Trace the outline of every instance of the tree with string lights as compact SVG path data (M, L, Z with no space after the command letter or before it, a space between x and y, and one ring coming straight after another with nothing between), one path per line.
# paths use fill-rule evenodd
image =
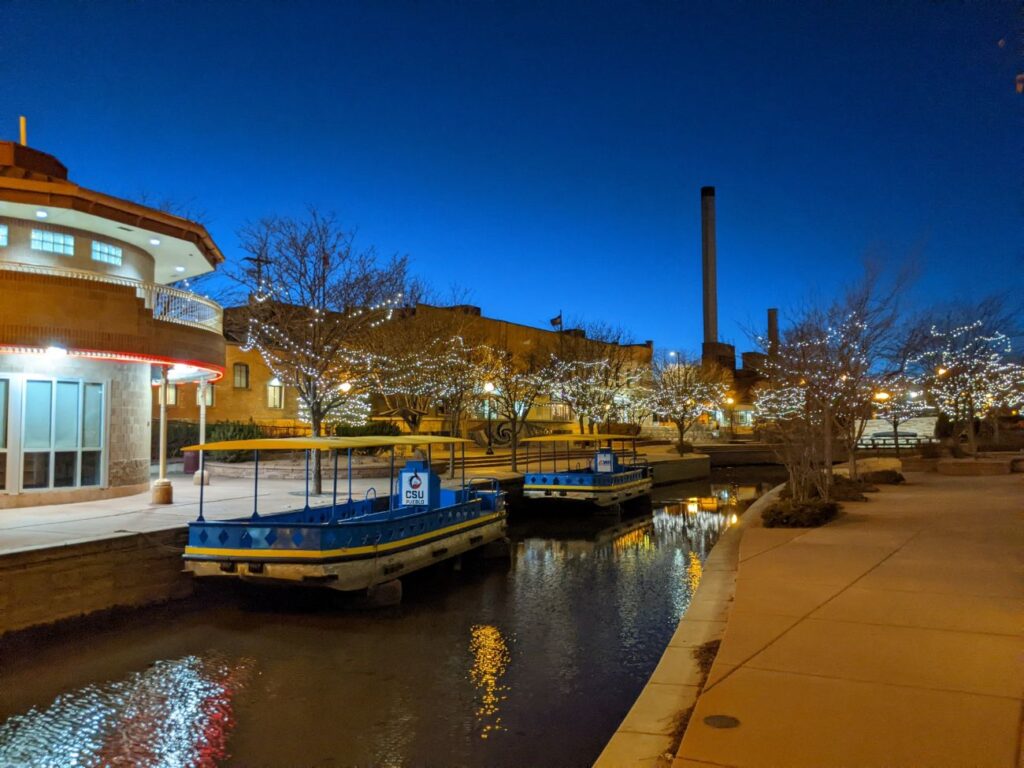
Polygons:
M678 430L680 451L684 450L686 433L700 417L717 409L725 400L731 381L730 372L713 363L705 363L684 354L670 356L660 355L652 362L651 411L672 422Z
M553 373L550 363L537 352L525 355L516 355L507 350L491 348L486 352L484 367L487 382L494 385L488 396L497 414L508 422L510 431L511 469L517 472L517 455L519 431L539 398L550 390Z
M891 424L896 456L900 456L899 426L910 420L919 417L928 410L928 405L920 388L920 383L914 378L904 373L896 373L879 379L872 395L873 409L876 417Z
M245 338L245 348L258 350L271 372L283 383L295 389L308 415L313 436L322 436L324 423L343 406L352 402L349 395L354 383L364 376L370 358L364 350L369 332L387 322L402 301L407 282L407 260L402 256L381 260L373 248L357 249L353 232L343 229L334 216L311 209L304 219L272 217L247 226L240 233L241 246L249 255L231 275L247 294L247 303L241 319L242 328L234 330ZM321 493L320 454L315 452L314 493Z
M1012 349L1009 337L980 319L967 324L946 328L932 326L929 348L914 360L922 371L921 382L930 402L965 431L970 451L977 456L977 421L989 417L996 418L1000 409L1012 402L1024 376L1024 368L1011 358Z

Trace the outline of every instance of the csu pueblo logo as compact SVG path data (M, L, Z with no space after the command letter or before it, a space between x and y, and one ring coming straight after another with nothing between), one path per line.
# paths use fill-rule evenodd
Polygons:
M422 480L418 474L413 474L409 481L409 485L411 489L416 490L420 488L422 484Z

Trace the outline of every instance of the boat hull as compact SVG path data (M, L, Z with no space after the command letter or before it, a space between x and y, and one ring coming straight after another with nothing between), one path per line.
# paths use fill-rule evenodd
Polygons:
M261 557L258 551L241 555L196 554L185 551L185 570L202 579L235 579L266 585L301 586L327 588L342 591L364 590L505 538L507 525L506 516L502 510L451 531L442 530L425 540L395 541L384 547L361 547L350 550L339 550L323 556L285 557Z
M538 500L562 500L578 502L604 507L625 503L636 499L650 496L652 485L651 478L646 478L631 483L604 487L598 486L585 487L566 485L524 486L524 498Z

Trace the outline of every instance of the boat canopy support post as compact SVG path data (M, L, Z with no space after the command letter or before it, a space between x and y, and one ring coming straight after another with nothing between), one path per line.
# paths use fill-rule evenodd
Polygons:
M462 486L462 500L464 503L467 499L466 486L465 448L465 443L460 443L461 453L461 464Z
M254 452L254 488L253 511L252 518L255 519L259 518L258 511L258 481L259 459L259 451L257 448Z
M309 500L310 460L310 451L308 448L305 452L305 504L304 511L308 513L310 511Z
M199 494L199 512L197 521L204 522L204 517L203 513L204 507L204 496L205 476L204 472L205 466L205 452L201 450L199 452L199 475L201 479Z
M395 458L395 446L392 444L390 455L389 491L389 513L394 511L394 480Z
M331 518L333 522L337 517L337 497L338 475L339 452L336 447L334 450L334 472L332 494L332 509Z
M350 504L352 500L352 448L348 448L347 453L347 463L348 485L348 500Z

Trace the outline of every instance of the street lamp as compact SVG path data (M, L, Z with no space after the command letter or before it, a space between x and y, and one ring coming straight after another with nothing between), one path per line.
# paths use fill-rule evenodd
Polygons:
M888 401L891 397L890 393L883 390L875 393L873 397L875 401L880 402L884 402Z
M352 389L352 385L349 381L344 381L340 386L341 391L346 394Z
M485 402L487 409L487 447L485 453L487 455L493 455L492 434L492 410L491 392L492 394L496 386L490 381L484 383L483 388L488 397Z

